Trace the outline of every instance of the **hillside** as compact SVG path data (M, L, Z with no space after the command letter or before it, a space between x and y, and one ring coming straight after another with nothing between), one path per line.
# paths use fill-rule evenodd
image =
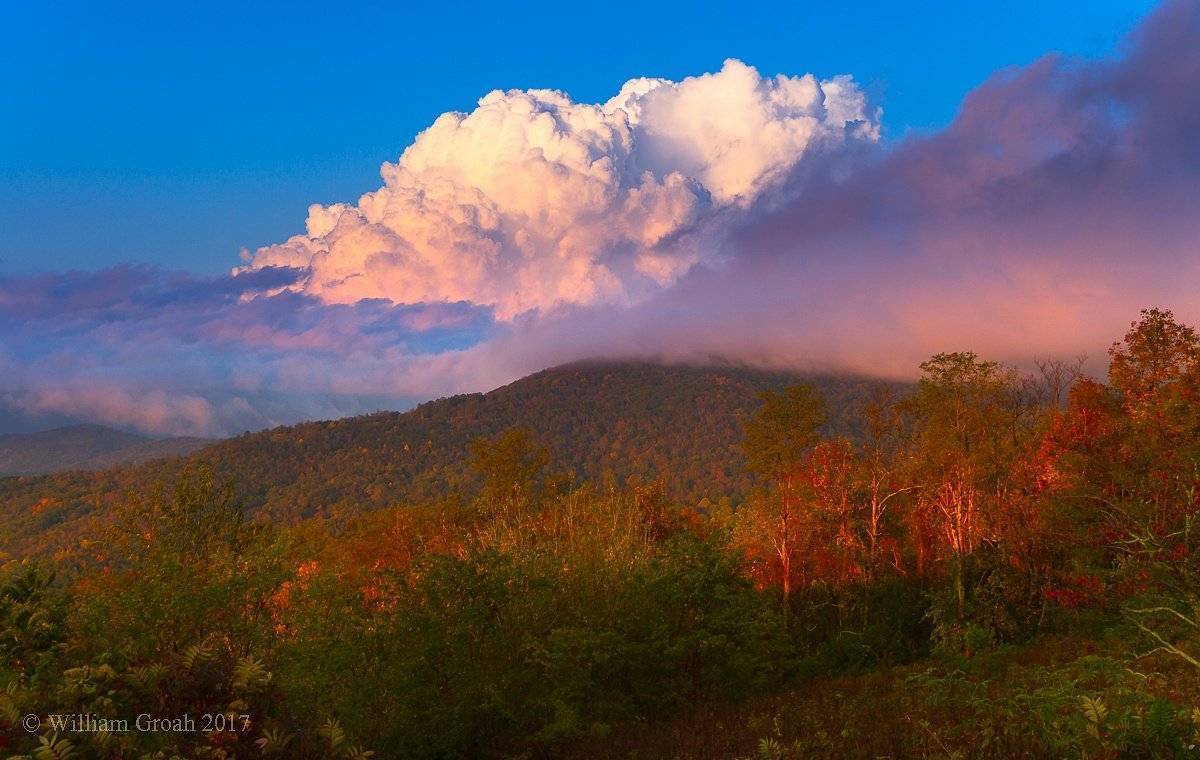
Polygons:
M727 367L684 368L612 363L558 367L489 393L435 401L411 412L295 426L217 443L196 454L241 482L242 500L259 511L250 521L206 466L172 479L182 459L109 472L8 479L7 522L0 529L17 554L37 552L41 561L0 563L0 743L26 755L90 758L121 756L238 757L587 758L1189 758L1200 743L1200 619L1195 464L1200 457L1200 335L1163 310L1148 310L1114 350L1107 384L1054 364L1035 378L964 352L939 354L923 364L919 381L876 406L858 446L833 438L876 382L815 377L836 413L823 432L819 400L804 388L771 395L755 408L754 390L799 378ZM226 704L241 728L215 731L58 731L28 732L43 715L193 715ZM481 447L464 443L514 422L528 424L563 465L580 467L576 487L540 488L545 462L520 434ZM740 422L746 458L767 480L735 508L687 509L707 476L730 494L747 487L738 447ZM673 503L653 487L596 488L578 482L661 475L679 496ZM162 479L173 491L109 512L121 492ZM464 447L481 460L478 486L463 470ZM116 515L97 542L93 523Z
M201 438L177 438L157 439L117 430L98 425L83 424L32 433L0 435L0 475L38 474L70 470L101 470L124 464L135 464L153 459L187 455L212 442Z
M529 427L550 450L555 468L571 470L577 478L599 483L665 477L671 495L684 503L742 497L751 485L739 448L741 420L756 406L758 393L804 380L820 387L829 411L828 433L854 434L857 407L884 382L854 377L811 377L730 366L705 367L606 362L575 364L543 371L485 394L469 394L431 401L405 413L388 412L338 420L307 423L244 435L212 444L186 458L94 473L67 473L0 480L0 535L9 537L0 548L15 553L60 545L78 530L78 521L105 509L129 490L149 489L156 481L170 480L184 462L210 462L220 477L231 477L243 502L253 511L264 510L283 522L318 515L341 517L397 504L426 503L470 492L475 486L465 464L467 443L517 425Z

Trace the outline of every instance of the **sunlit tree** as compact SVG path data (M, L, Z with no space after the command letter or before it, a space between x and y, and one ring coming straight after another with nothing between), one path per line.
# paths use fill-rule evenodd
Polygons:
M1014 404L1019 402L1016 373L994 362L981 360L974 352L942 353L921 364L922 376L915 391L902 405L913 426L914 476L920 487L918 519L923 520L936 544L935 550L949 561L958 614L961 618L966 604L966 562L995 528L988 507L994 504L1021 441L1022 416L1013 412Z
M785 613L789 608L793 582L793 567L800 540L797 507L799 469L809 451L819 441L818 430L824 419L822 400L815 389L806 385L795 385L780 391L762 393L762 404L744 427L745 437L744 448L749 468L758 476L771 483L775 491L775 509L763 527L777 560Z
M501 511L512 510L537 500L541 485L540 479L549 463L549 451L536 442L531 431L525 428L511 428L490 439L480 438L471 442L469 449L471 467L484 480L480 500L486 511Z

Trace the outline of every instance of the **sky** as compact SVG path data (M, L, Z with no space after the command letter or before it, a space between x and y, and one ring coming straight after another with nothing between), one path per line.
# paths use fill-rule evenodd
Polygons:
M490 89L559 88L582 102L602 102L631 77L679 78L717 69L726 58L738 58L768 74L852 74L884 109L884 125L890 137L945 126L966 92L1001 67L1029 63L1050 50L1085 56L1105 55L1153 4L1144 0L971 2L933 0L929 2L641 3L633 11L569 3L400 3L90 2L0 3L0 62L5 92L0 118L0 273L85 269L133 261L208 273L225 272L243 247L253 249L292 235L310 203L352 200L374 185L381 162L391 161L442 112L468 109Z
M768 366L912 376L919 361L937 351L969 349L1017 365L1039 355L1100 356L1144 306L1160 305L1196 320L1200 223L1200 3L1171 0L1161 5L1134 2L925 4L653 5L631 12L560 5L411 8L350 4L127 6L74 3L0 8L0 68L9 80L0 114L0 432L85 420L154 434L225 435L289 422L395 408L454 392L486 390L546 366L602 354L693 361L716 356Z

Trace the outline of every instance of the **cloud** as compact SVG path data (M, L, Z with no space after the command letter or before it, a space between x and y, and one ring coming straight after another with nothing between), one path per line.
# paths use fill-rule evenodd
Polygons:
M1099 373L1105 350L1144 306L1164 305L1194 324L1200 319L1200 4L1179 0L1165 4L1141 25L1118 56L1094 62L1050 55L1027 66L998 72L966 97L953 123L939 132L880 144L878 112L848 78L767 77L733 60L716 73L677 81L634 79L603 105L586 105L552 91L491 92L471 114L445 114L382 172L385 186L352 204L310 208L307 234L261 249L229 277L210 278L137 266L0 280L0 405L33 414L73 416L158 432L221 434L312 418L343 416L456 392L486 390L547 366L594 356L644 356L684 362L716 356L768 366L846 370L912 377L919 361L938 351L969 350L1017 364L1039 355L1090 354Z
M938 351L969 350L1021 365L1038 355L1090 355L1092 371L1103 373L1106 348L1147 305L1168 306L1187 322L1200 323L1200 89L1200 4L1183 1L1165 4L1133 35L1121 57L1086 62L1050 55L1028 66L998 72L968 96L950 127L932 135L912 137L862 159L852 170L806 175L797 192L785 198L768 190L736 217L722 263L702 262L674 285L628 308L576 309L525 324L475 353L484 367L502 360L520 370L594 354L646 355L685 360L722 355L775 366L839 368L911 377L920 361Z
M481 99L475 112L443 114L405 150L397 163L382 166L383 188L363 195L356 205L311 206L306 233L253 253L248 269L271 266L302 268L309 274L295 287L329 302L351 303L363 298L382 298L401 303L463 300L492 307L500 319L564 304L629 303L670 284L698 264L719 257L721 210L748 206L805 161L879 138L878 115L848 76L820 82L812 76L764 78L753 68L731 59L718 72L675 82L659 79L634 79L604 105L576 103L565 93L548 90L492 92Z
M85 418L96 422L156 432L172 432L183 433L212 431L214 426L214 412L212 404L205 398L155 389L136 393L120 387L90 383L71 383L46 386L18 393L6 399L10 405L35 416L51 414Z
M491 310L464 303L405 304L366 300L353 304L325 304L310 295L283 290L272 295L262 293L294 282L302 274L293 270L267 269L211 279L141 266L0 279L0 406L34 418L82 419L159 434L222 435L315 417L335 417L409 404L429 394L429 388L406 380L399 366L473 344L493 334Z

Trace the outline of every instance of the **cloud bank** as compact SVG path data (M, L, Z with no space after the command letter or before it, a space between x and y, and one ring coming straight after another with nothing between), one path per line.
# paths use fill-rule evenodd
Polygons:
M255 251L247 270L281 265L307 271L298 289L328 302L351 303L363 298L385 298L398 303L462 300L493 307L500 320L565 304L628 303L673 282L699 263L719 260L722 211L747 207L807 161L839 151L849 143L876 141L879 134L878 115L848 76L820 82L812 76L764 78L753 68L731 59L718 72L674 82L660 79L632 79L607 104L582 104L555 90L493 91L481 99L475 112L443 114L406 149L397 163L382 166L383 187L362 196L356 205L311 206L305 234Z
M484 390L554 363L600 355L649 356L686 361L716 355L760 364L911 375L920 360L937 351L968 349L1014 363L1039 355L1102 354L1142 306L1167 305L1188 321L1200 318L1200 4L1174 0L1148 18L1113 59L1086 62L1053 56L996 74L967 97L953 123L938 133L882 142L879 110L848 77L766 77L739 61L682 82L634 79L604 104L582 104L549 90L492 92L471 113L444 114L381 172L384 185L353 203L310 207L306 233L256 251L227 278L203 278L144 267L0 280L0 404L33 415L63 414L156 432L222 434L305 418L340 416L466 390Z
M160 434L225 435L311 418L337 417L412 403L443 392L443 387L413 374L412 361L480 343L493 331L491 310L463 303L395 304L373 300L327 305L308 295L285 290L303 273L275 268L212 279L132 265L101 271L0 279L0 405L32 417L77 418Z

